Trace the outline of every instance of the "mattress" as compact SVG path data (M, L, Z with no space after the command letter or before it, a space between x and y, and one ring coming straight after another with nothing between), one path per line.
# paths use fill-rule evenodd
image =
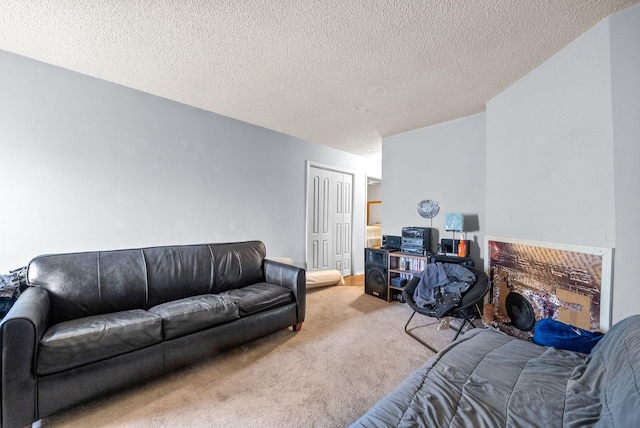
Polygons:
M473 329L435 355L406 378L398 388L382 399L351 426L356 427L506 427L623 427L640 426L640 327L640 315L633 315L617 323L609 330L588 355L583 353L543 346L513 337L491 329Z
M565 386L575 367L581 365L586 357L582 354L540 346L491 330L476 329L469 332L430 359L425 365L415 371L394 391L383 399L351 426L354 427L463 427L534 426L563 427L564 395Z
M382 241L382 227L380 223L376 224L367 226L366 235L366 247L371 248L380 248Z

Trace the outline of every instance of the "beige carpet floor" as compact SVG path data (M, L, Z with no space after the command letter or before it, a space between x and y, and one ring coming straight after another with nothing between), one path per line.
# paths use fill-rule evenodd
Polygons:
M43 420L36 424L46 428L71 427L343 427L349 425L380 399L400 384L409 373L424 363L434 353L403 332L404 326L412 311L406 304L387 301L365 294L360 286L339 285L308 290L307 315L301 331L284 330L135 388L103 398ZM413 331L439 349L443 348L455 334L454 329L440 330L436 319L416 315L411 324Z

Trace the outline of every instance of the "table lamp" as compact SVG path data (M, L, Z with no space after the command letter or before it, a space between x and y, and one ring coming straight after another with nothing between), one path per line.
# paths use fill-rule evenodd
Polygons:
M461 213L447 213L445 216L445 226L444 224L445 231L452 231L452 246L451 251L454 252L455 246L455 232L463 232L464 224L464 215Z

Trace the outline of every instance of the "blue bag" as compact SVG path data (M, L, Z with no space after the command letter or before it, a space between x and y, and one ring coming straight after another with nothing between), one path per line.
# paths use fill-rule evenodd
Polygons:
M534 331L533 342L542 345L589 354L592 349L603 336L604 334L600 332L593 332L557 321L549 318L539 320L536 324Z

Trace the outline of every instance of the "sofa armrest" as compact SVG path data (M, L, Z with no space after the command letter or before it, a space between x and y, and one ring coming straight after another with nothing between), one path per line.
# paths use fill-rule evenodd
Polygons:
M37 409L37 386L35 368L38 344L47 327L49 311L49 296L47 290L37 287L29 287L21 294L5 317L0 323L0 347L1 397L1 427L23 426L38 420Z
M264 263L265 281L268 283L283 286L289 288L293 291L297 304L297 325L299 325L305 320L306 302L306 274L304 269L272 260L265 259Z

